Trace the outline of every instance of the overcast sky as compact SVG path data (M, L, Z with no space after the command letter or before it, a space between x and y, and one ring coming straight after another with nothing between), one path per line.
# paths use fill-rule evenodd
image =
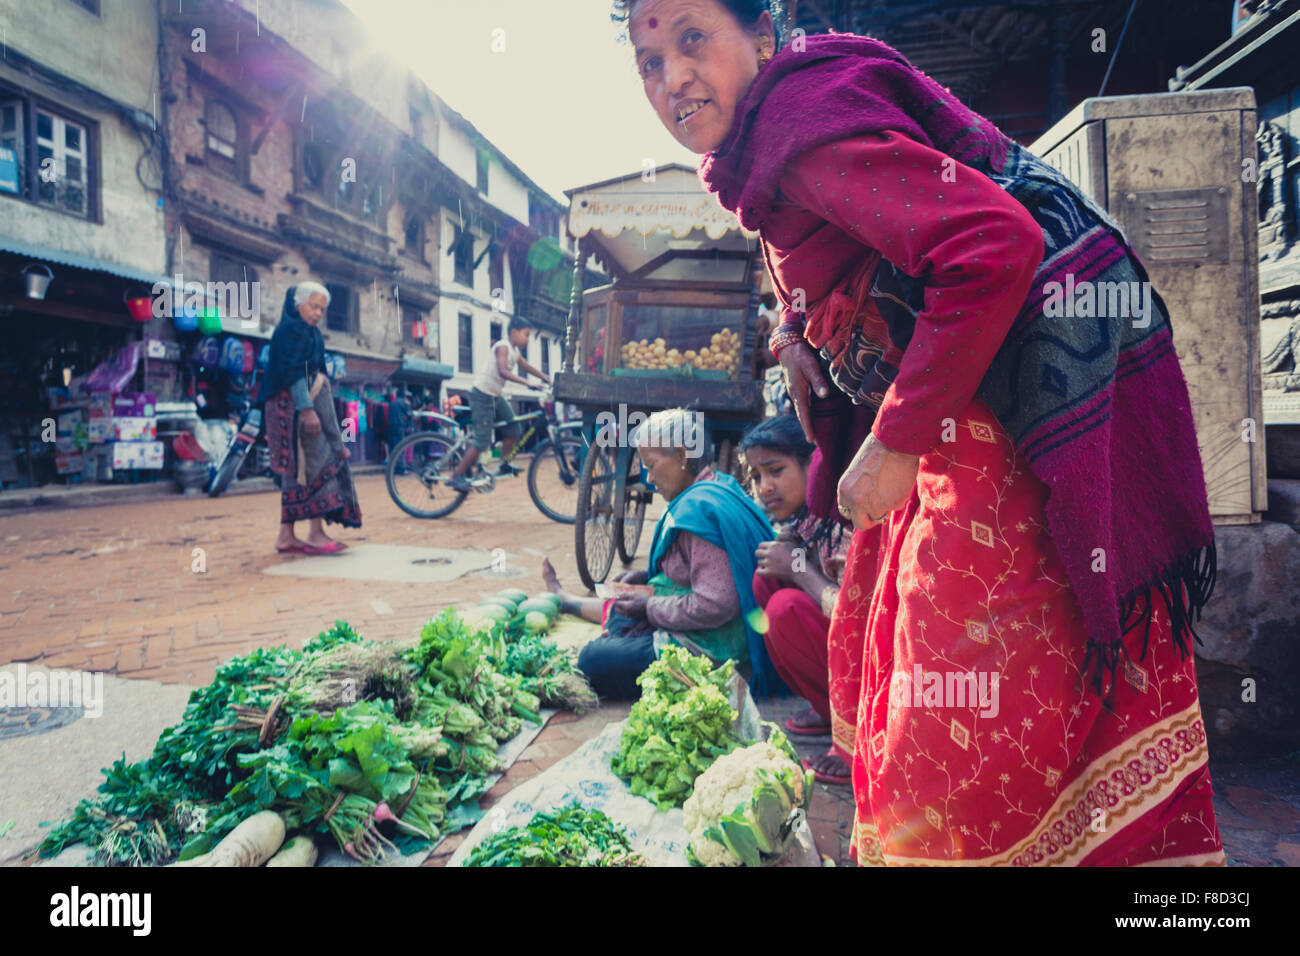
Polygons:
M564 189L639 171L647 157L656 163L681 162L695 168L699 158L679 145L661 125L643 96L629 45L617 41L618 28L609 20L610 0L343 0L369 29L375 47L412 67L447 104L461 113L537 183L561 199Z

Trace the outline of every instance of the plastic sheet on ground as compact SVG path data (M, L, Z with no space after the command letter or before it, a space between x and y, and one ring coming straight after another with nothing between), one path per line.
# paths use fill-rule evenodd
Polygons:
M546 771L508 792L474 827L449 861L449 866L463 866L471 851L484 839L507 828L526 825L536 812L561 808L575 801L586 808L602 811L627 830L632 848L651 866L688 866L686 851L689 840L681 807L661 813L654 802L632 794L629 785L614 774L609 765L618 751L624 721L607 724L602 732ZM734 674L729 688L733 706L738 711L737 732L746 740L760 737L760 716L746 685ZM798 830L789 852L778 866L820 866L820 860L809 828L805 825Z

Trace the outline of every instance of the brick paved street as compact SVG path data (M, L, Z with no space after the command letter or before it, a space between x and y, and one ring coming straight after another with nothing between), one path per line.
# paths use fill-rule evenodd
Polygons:
M341 617L367 637L384 640L414 637L422 623L441 609L513 585L540 591L540 559L549 555L567 586L577 589L572 528L548 521L533 506L522 481L504 481L492 495L471 497L450 519L425 522L407 517L390 502L381 475L363 475L357 480L365 527L336 534L351 544L413 545L484 552L503 547L514 578L479 570L443 584L358 581L263 574L264 569L305 558L276 555L271 544L278 516L278 494L259 493L220 498L182 497L73 509L40 508L0 514L0 568L6 587L0 602L0 661L37 661L49 667L105 670L123 677L197 686L210 682L217 663L256 647L287 643L296 647ZM1242 763L1218 751L1212 753L1217 812L1230 862L1240 865L1300 865L1300 761L1293 757ZM628 705L612 704L584 717L556 716L481 804L485 809L515 786L552 766L610 721L624 719ZM809 816L820 853L846 866L854 806L849 788L817 786ZM804 705L798 700L763 702L764 717L779 721ZM795 740L804 758L824 752L827 740ZM427 863L445 864L461 839L453 835ZM193 548L204 549L207 572L192 572Z
M423 522L406 516L391 502L380 474L357 478L364 528L353 531L338 528L332 533L349 544L382 543L490 552L503 547L510 565L526 572L514 578L479 571L445 584L382 583L263 574L267 567L306 559L275 554L271 545L278 521L278 493L254 494L220 498L188 497L77 509L42 509L0 514L0 570L6 585L0 604L0 660L37 660L49 667L95 669L128 677L198 685L211 681L217 663L255 647L286 643L296 647L341 617L367 637L382 640L413 637L426 619L451 603L470 601L508 585L541 591L540 559L548 555L574 587L572 527L551 522L535 509L522 479L503 481L492 494L472 496L451 518ZM203 548L206 573L193 572L194 548Z

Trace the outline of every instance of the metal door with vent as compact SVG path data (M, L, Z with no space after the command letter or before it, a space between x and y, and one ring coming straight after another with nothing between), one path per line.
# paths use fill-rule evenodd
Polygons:
M1122 228L1169 308L1177 352L1188 382L1212 514L1217 524L1256 523L1267 502L1261 386L1256 185L1242 160L1255 161L1255 95L1249 87L1179 93L1097 98L1084 101L1031 146L1110 213Z

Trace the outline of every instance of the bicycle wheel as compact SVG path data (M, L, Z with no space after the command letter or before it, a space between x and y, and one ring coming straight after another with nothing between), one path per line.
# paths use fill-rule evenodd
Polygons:
M242 441L238 441L228 451L217 471L211 480L208 487L207 492L211 497L216 497L225 492L234 480L242 465L252 444Z
M534 503L543 514L557 522L571 524L575 523L584 444L580 437L566 436L555 441L545 440L536 447L528 471L527 482L530 495Z
M615 549L614 492L618 449L593 445L588 449L580 480L575 521L575 558L580 578L588 589L594 590L597 583L605 580L612 565Z
M390 452L386 475L388 491L394 502L406 513L417 518L441 518L453 512L467 498L468 492L456 492L448 486L452 472L463 456L464 448L456 446L442 434L425 432L408 436Z
M619 557L626 564L631 564L635 557L644 525L646 508L653 494L641 482L640 468L633 456L633 464L629 469L623 512L619 522L620 530L616 543Z

